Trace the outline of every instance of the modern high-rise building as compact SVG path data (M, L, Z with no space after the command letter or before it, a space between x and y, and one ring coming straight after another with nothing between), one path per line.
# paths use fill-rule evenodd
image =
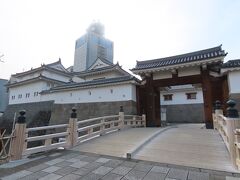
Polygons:
M74 62L73 71L76 72L84 71L90 68L93 63L99 58L104 61L104 60L108 62L113 63L113 42L109 40L104 37L104 28L102 24L98 23L94 23L90 25L91 26L87 29L87 33L78 39L76 40Z

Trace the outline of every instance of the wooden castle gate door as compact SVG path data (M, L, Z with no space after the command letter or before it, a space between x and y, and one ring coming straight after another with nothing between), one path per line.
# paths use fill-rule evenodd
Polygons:
M207 128L213 128L212 113L214 106L215 100L219 100L224 103L228 97L227 96L228 92L227 87L227 81L226 77L214 77L210 75L208 70L202 70L200 75L195 75L182 77L178 77L176 73L172 78L157 80L153 80L153 75L147 76L146 79L146 83L137 87L137 109L139 114L145 113L147 120L147 126L152 127L157 127L161 126L161 118L160 111L161 107L160 102L160 96L159 87L163 87L180 85L193 84L201 84L202 86L204 106L204 111L205 123Z

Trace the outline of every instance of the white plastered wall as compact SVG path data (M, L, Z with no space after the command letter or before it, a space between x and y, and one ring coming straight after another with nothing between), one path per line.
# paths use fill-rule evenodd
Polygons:
M34 92L42 92L40 91L45 90L49 87L47 87L47 83L43 81L40 81L36 82L19 86L9 88L9 104L15 104L24 103L37 102L41 101L41 98L39 93L38 96L34 96ZM28 97L26 97L26 93L30 93L30 96ZM20 98L18 97L21 93L22 97ZM12 100L12 96L15 96L14 100L13 98Z
M91 75L92 76L88 76L84 79L87 81L90 81L94 79L105 78L112 78L119 77L122 75L120 73L112 71L113 72L108 72L99 74Z
M183 91L177 92L172 92L160 91L160 104L163 105L170 105L187 104L196 104L203 103L203 95L202 90L198 89L198 90ZM186 93L192 93L190 92L194 93L198 93L196 95L196 99L187 99ZM168 95L166 94L173 94L172 99L171 101L164 101L164 95Z
M126 101L131 100L136 101L136 89L135 85L127 84L122 84L124 85L119 85L103 87L92 88L86 89L70 90L66 91L56 92L42 96L42 101L54 100L56 104L60 104L79 103L100 102L107 102L122 101Z
M233 71L228 73L228 77L229 93L231 94L240 93L240 70L236 71Z

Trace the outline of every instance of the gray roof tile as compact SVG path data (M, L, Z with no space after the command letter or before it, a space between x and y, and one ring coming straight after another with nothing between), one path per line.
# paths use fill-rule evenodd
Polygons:
M168 57L151 60L139 61L137 61L137 63L136 67L132 69L133 71L136 70L140 70L150 68L154 68L173 65L179 64L192 62L197 61L203 61L208 59L209 58L214 58L219 57L226 56L226 54L224 50L222 50L221 46L217 46L217 47L207 49L193 52L179 55Z
M229 68L240 67L240 59L235 59L237 60L230 60L223 64L222 67L223 68Z
M71 83L66 84L57 86L50 89L49 91L54 91L57 90L72 88L85 87L98 85L107 84L122 82L133 80L137 81L137 82L139 81L136 77L132 76L121 76L123 77L110 78L95 80L89 81L78 83L71 82ZM44 91L44 92L48 92L48 91Z

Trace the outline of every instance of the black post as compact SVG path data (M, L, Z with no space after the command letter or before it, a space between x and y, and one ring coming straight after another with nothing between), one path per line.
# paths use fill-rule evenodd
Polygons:
M20 109L18 118L17 123L22 124L26 123L26 116L25 118L26 111L25 110L21 110Z
M214 110L218 110L221 109L222 105L221 107L221 102L218 100L216 100L215 103Z
M77 118L76 108L74 107L73 106L71 114L71 118Z
M124 106L120 106L120 112L124 112L123 107Z
M234 100L229 100L227 103L228 106L227 111L227 117L232 118L238 118L239 116L238 111L235 107L236 103Z

